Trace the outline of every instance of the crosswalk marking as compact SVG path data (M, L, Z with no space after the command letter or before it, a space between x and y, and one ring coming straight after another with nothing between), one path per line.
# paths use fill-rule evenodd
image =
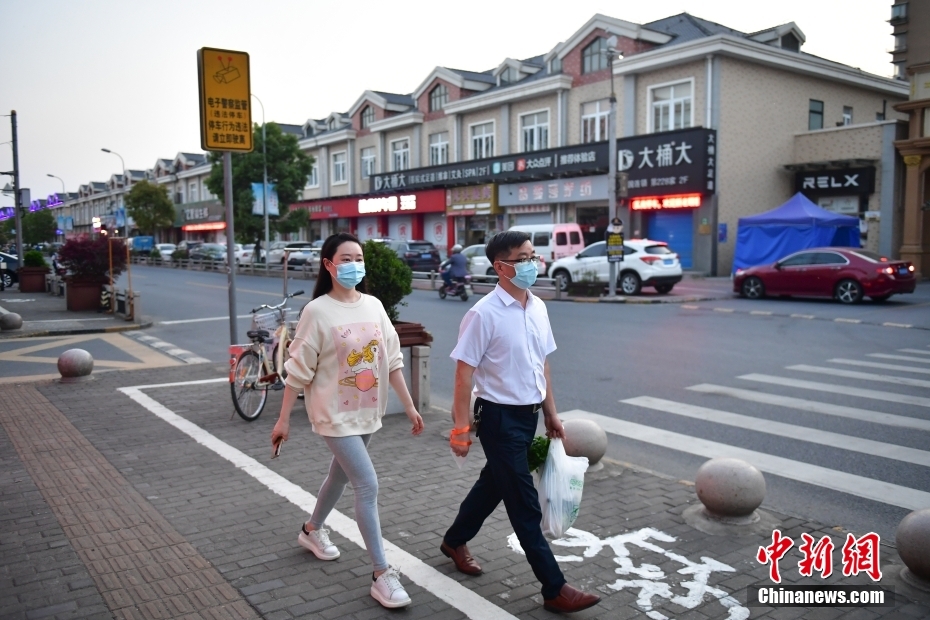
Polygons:
M699 384L686 389L702 393L727 396L749 401L853 419L873 423L919 430L930 432L930 420L890 414L864 409L760 392L708 384Z
M930 466L930 452L920 450L813 428L793 425L765 419L651 397L637 397L620 401L621 402L641 407L748 430L786 437L792 439L910 463L923 466Z
M915 362L922 363L930 363L930 359L925 359L899 355L889 354L874 353L872 354L867 354L871 357L886 359Z
M925 374L930 374L930 369L899 365L895 364L888 364L877 362L873 362L840 358L834 358L827 361L834 363L882 369Z
M760 470L785 478L912 510L917 510L930 506L930 493L789 459L638 424L580 410L573 410L559 414L562 419L589 419L595 421L608 433L707 458L726 457L740 458L752 464Z
M900 349L897 351L908 353L913 353L925 355L930 355L930 350L925 350L905 348L906 349Z
M757 382L838 394L850 396L854 396L930 408L930 398L920 397L867 389L829 384L780 377L762 374L752 373L737 377L740 379Z
M789 366L786 369L802 372L814 373L870 381L906 386L930 388L930 381L896 376L884 375L840 369L807 365L802 364Z

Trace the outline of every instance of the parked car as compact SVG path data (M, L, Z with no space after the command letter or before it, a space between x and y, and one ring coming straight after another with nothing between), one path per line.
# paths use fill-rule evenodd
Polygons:
M891 259L860 248L825 247L808 249L792 254L770 265L760 266L737 270L733 280L734 291L749 299L759 299L769 295L823 297L833 298L844 304L859 303L865 295L876 302L884 302L894 294L913 293L916 286L915 267L909 262Z
M584 242L580 226L575 223L561 223L558 224L518 225L510 228L510 230L522 231L531 235L531 240L537 256L550 263L562 258L574 255L584 249ZM544 264L540 263L540 275L546 275Z
M233 249L235 257L235 264L246 264L251 262L254 249L254 244L249 244L245 245L236 243ZM226 253L226 248L224 245L224 262L227 262Z
M289 266L302 266L310 261L311 265L315 262L318 266L320 259L320 250L313 247L311 242L301 241L286 242L285 248L288 256L287 262ZM283 252L281 261L283 264Z
M624 242L624 260L618 264L618 289L625 295L638 295L643 286L652 287L660 294L668 294L682 278L682 268L677 254L670 250L665 242L642 239L632 239ZM600 282L609 282L609 263L607 259L606 242L602 241L590 245L576 255L556 260L550 267L551 278L562 276L564 290L570 282L582 280L587 275Z
M171 255L177 248L176 244L166 243L159 243L155 247L161 256L162 260L169 261L171 260Z
M4 287L9 287L18 282L18 277L17 270L20 265L18 257L14 255L3 252L0 252L0 262L5 263L5 269L0 274L2 275Z
M203 243L191 250L189 256L191 260L197 260L205 262L225 262L226 254L226 249L225 245L213 243Z
M488 276L495 276L496 274L491 261L486 257L486 244L476 244L463 249L462 252L469 261L469 271L471 275ZM546 262L541 254L537 252L539 258L538 271L539 276L544 276L546 272Z
M268 259L269 264L282 264L283 260L284 248L288 246L288 242L284 241L271 242L270 246L265 253Z
M423 240L411 240L409 241L387 241L389 247L396 252L401 259L414 271L439 271L439 267L441 262L439 252L435 245L431 242Z

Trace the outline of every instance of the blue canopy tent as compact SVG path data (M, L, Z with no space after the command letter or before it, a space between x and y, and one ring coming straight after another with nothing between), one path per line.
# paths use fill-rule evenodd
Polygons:
M739 219L733 267L733 271L759 265L770 264L794 252L807 248L831 246L860 247L859 221L857 217L838 214L821 208L799 192L781 206L763 213Z

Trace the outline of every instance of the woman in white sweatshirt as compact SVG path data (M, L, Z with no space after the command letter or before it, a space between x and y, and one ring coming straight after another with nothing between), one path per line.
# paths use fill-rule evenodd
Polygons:
M335 560L341 553L330 540L324 524L348 483L352 483L355 495L355 516L373 564L371 595L383 606L393 608L406 606L411 602L399 579L397 571L387 563L384 553L377 504L378 480L367 449L372 434L380 428L388 399L388 383L393 388L403 404L414 435L423 433L423 421L411 399L402 373L403 363L398 336L379 300L356 289L364 278L365 270L362 248L356 236L346 233L329 236L321 250L321 268L311 301L303 309L285 366L287 377L281 411L271 436L273 447L288 439L290 413L301 390L305 392L305 404L314 432L322 436L333 455L327 478L323 481L312 516L303 526L297 542L321 560Z

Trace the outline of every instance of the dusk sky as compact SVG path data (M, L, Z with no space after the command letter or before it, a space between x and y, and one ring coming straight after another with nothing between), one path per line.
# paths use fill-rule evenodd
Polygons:
M312 0L118 2L109 0L0 0L1 115L17 110L22 185L31 189L33 199L61 191L61 183L46 174L62 177L69 192L90 181L104 181L122 169L119 158L100 151L105 146L123 156L128 169L150 169L158 157L173 158L178 151L200 152L196 50L205 46L247 51L251 56L251 91L263 101L267 120L296 124L348 109L366 89L403 93L412 92L436 65L480 71L496 67L505 57L524 58L546 53L598 13L640 24L685 11L748 33L794 21L808 37L803 51L889 77L892 71L888 51L893 45L889 23L891 0L782 0L764 4L732 0L653 0L649 2L609 2L588 0L521 2L474 0L459 3L356 0L353 4ZM0 171L13 169L10 144L0 144ZM9 118L0 116L0 143L11 139ZM0 206L12 205L12 196L2 196ZM261 110L256 106L252 121L261 122ZM3 176L0 187L12 179Z

